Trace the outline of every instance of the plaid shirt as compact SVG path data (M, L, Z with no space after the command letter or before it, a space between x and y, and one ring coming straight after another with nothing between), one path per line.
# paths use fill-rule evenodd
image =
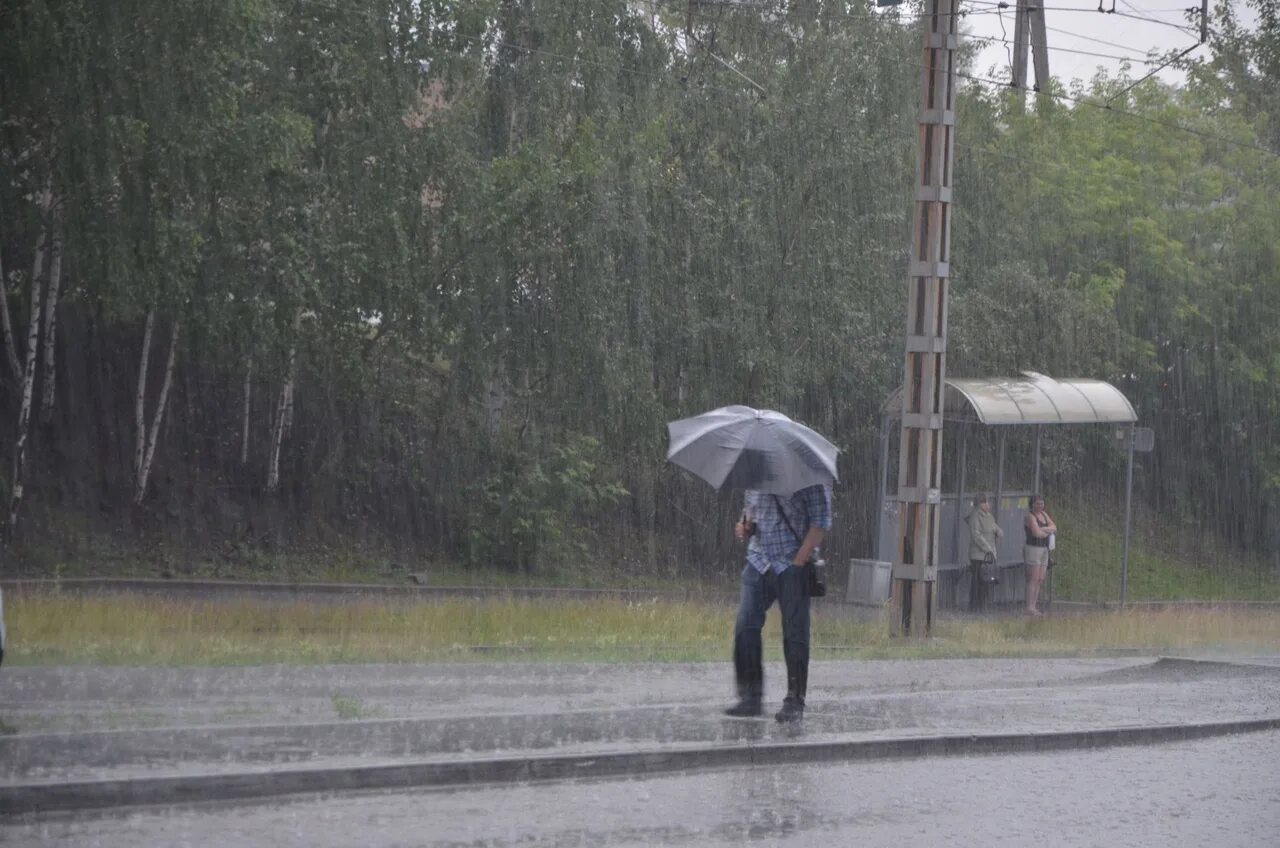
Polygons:
M790 496L774 495L748 490L744 500L744 510L750 520L756 522L756 533L751 537L747 550L747 562L763 575L770 567L779 574L789 568L810 526L828 530L832 524L831 495L826 485L815 485L799 490ZM793 532L778 509L779 505L785 513Z

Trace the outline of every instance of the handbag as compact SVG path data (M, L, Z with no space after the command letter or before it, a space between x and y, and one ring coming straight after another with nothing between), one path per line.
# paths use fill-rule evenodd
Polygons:
M811 555L805 567L806 571L808 593L810 597L825 597L827 592L826 565L825 560ZM777 495L772 495L773 499L784 522L793 536L799 544L803 544L802 538L796 533L787 516Z
M999 569L995 561L995 555L988 553L981 562L978 571L978 577L983 583L992 584L998 583L1000 579Z

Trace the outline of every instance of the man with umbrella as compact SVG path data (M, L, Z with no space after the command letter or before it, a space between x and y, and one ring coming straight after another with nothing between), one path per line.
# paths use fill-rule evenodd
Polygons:
M768 608L777 600L781 612L788 682L787 695L776 719L780 722L794 722L803 717L808 675L810 631L809 563L832 522L830 484L835 478L836 447L817 433L777 412L734 406L668 424L671 441L667 459L696 473L716 487L746 488L743 514L735 528L737 539L749 539L734 637L734 660L738 701L724 712L734 717L755 717L763 713L763 649L761 633Z

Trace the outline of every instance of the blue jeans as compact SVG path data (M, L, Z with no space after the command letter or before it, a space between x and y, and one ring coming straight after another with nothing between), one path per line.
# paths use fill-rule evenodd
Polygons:
M807 686L810 636L810 601L806 567L791 566L780 574L770 570L763 575L748 563L742 572L740 603L735 624L734 659L738 696L742 699L760 701L763 696L763 649L761 633L768 609L776 599L782 616L783 646L788 676L788 699L803 705Z

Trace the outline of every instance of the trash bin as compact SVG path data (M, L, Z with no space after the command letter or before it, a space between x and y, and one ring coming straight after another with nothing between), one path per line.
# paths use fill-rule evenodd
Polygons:
M892 581L892 563L884 561L865 559L851 559L850 564L846 597L849 603L881 606L889 600Z

